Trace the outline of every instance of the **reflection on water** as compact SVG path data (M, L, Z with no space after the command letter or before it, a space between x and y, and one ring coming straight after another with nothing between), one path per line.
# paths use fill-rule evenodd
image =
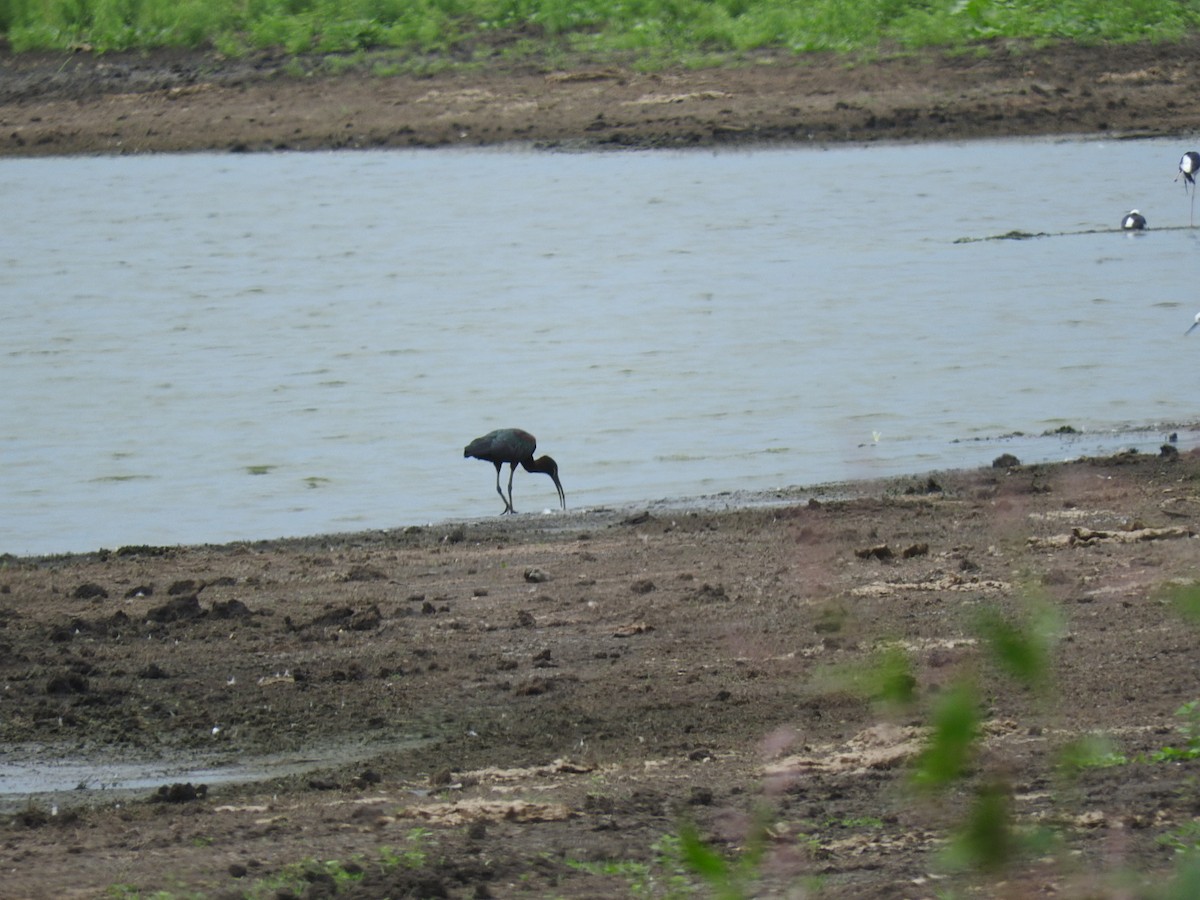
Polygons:
M25 553L282 536L498 514L492 467L461 458L464 444L494 427L523 426L557 459L572 508L988 463L1008 446L981 438L1074 426L1088 433L1069 441L1024 439L1022 458L1105 451L1133 440L1101 433L1133 426L1145 450L1199 411L1191 386L1200 340L1182 337L1195 312L1197 231L1160 229L1187 224L1188 200L1172 180L1179 153L1173 142L1027 142L721 152L550 155L514 151L0 160L0 196L24 217L0 239L0 325L6 389L0 396L0 552ZM1111 228L1135 205L1150 219L1151 231L955 244L955 239L1010 231L1071 232ZM554 506L550 480L518 472L513 487L518 510Z

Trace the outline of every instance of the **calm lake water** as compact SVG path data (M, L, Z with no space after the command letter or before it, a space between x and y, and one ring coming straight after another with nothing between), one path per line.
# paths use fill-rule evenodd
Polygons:
M557 459L571 509L983 465L1007 450L1030 462L1136 446L1153 453L1169 431L1179 431L1181 450L1197 445L1199 332L1183 337L1200 305L1200 230L1188 229L1189 200L1175 177L1179 141L1012 142L745 151L549 154L510 150L0 160L0 194L11 218L0 240L0 354L0 552L23 554L325 533L491 515L501 510L490 465L461 457L468 440L498 426L524 427ZM513 488L517 510L537 513L557 502L550 479L518 471ZM1148 216L1150 232L1079 233L1114 228L1132 206ZM1017 229L1052 237L956 243ZM1066 424L1085 432L1071 439L1035 437Z

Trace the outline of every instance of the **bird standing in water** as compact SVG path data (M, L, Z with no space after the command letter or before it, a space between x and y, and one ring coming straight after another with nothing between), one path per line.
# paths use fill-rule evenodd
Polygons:
M536 446L536 440L533 435L520 429L505 428L493 431L472 441L464 450L464 458L476 458L493 463L496 470L496 489L506 506L502 514L515 514L512 501L512 482L516 467L520 464L527 472L548 474L556 485L561 506L565 510L565 495L558 476L558 466L551 457L544 455L535 460L533 456ZM506 462L510 467L507 499L501 488L500 481L501 468Z
M1182 156L1179 165L1179 171L1175 180L1177 180L1181 174L1184 178L1185 193L1190 183L1192 187L1191 196L1191 224L1194 228L1195 177L1200 168L1200 153L1193 151L1189 151Z
M1121 227L1126 230L1144 230L1147 225L1145 217L1141 215L1137 209L1133 209L1123 218Z

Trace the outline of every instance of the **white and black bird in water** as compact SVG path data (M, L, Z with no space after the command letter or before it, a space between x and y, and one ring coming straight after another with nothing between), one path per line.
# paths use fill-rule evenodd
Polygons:
M1127 213L1120 224L1123 230L1144 230L1147 226L1147 222L1145 218L1136 208Z
M1189 335L1190 333L1198 327L1200 327L1200 312L1195 317L1193 323L1189 329L1185 332L1185 336Z
M496 470L496 489L506 506L502 514L515 514L512 501L512 482L516 467L520 464L527 472L548 474L556 486L562 509L565 509L565 495L558 476L558 466L551 457L544 455L535 460L533 455L536 448L536 440L532 434L520 429L508 428L493 431L472 441L464 450L464 458L476 458L493 463ZM500 485L501 468L506 463L510 465L507 499Z
M1185 193L1188 189L1188 185L1191 185L1191 211L1190 222L1194 228L1194 203L1195 199L1196 175L1200 170L1200 152L1188 151L1181 158L1179 164L1179 170L1175 180L1182 174L1184 181Z

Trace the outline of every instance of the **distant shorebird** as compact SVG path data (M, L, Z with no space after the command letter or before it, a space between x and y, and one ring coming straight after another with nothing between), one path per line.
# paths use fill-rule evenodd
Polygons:
M1194 321L1191 327L1185 332L1185 336L1190 334L1193 330L1200 326L1200 312L1195 317Z
M1190 223L1194 228L1194 207L1196 182L1195 177L1200 170L1200 153L1193 151L1189 151L1182 156L1179 163L1179 170L1175 180L1181 175L1184 177L1185 192L1187 192L1188 185L1192 185L1191 196L1191 212Z
M1132 209L1123 219L1121 225L1122 229L1129 230L1144 230L1147 225L1146 218L1136 209Z
M472 441L464 450L464 458L476 458L493 463L496 470L496 489L506 506L502 514L515 514L512 501L512 482L516 467L520 464L527 472L549 474L558 490L561 507L565 510L565 494L559 480L557 464L551 457L544 455L535 460L533 454L536 448L536 440L533 435L520 429L507 428L496 430ZM506 463L510 465L507 499L499 484L502 466Z

